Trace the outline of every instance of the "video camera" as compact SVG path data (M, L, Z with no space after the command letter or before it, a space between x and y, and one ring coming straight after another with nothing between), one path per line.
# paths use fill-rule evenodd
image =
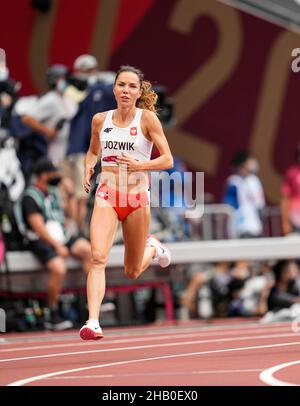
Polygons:
M175 123L175 108L174 100L170 97L167 94L167 88L161 85L154 85L153 90L157 93L158 97L157 108L160 120L165 127L170 127L174 125Z

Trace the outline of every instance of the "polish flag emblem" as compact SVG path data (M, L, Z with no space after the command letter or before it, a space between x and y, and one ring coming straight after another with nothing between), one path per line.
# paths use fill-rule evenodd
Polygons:
M130 135L135 136L137 135L137 127L131 127L130 130Z

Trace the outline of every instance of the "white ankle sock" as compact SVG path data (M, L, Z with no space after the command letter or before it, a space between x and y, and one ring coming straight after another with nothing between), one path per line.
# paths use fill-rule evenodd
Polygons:
M95 325L99 325L99 321L96 319L90 319L86 322L89 323L91 323Z

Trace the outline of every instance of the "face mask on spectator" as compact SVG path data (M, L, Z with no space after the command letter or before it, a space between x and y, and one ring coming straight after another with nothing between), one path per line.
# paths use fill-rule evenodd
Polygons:
M54 186L58 186L62 179L61 176L56 176L58 177L52 178L47 181L48 185Z
M9 75L8 70L7 68L0 67L0 82L3 82L7 80Z
M88 78L88 83L91 87L92 86L98 81L98 75L96 74L91 74L93 75L89 75Z
M249 172L252 174L256 174L257 175L259 171L259 165L257 161L255 160L257 159L253 159L249 160L247 167Z

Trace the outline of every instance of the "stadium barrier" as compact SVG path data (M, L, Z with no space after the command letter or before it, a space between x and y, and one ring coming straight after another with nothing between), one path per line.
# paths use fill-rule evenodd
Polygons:
M144 272L138 280L130 280L122 273L124 250L124 246L113 246L107 268L107 290L112 290L118 292L128 292L147 287L154 288L160 288L163 294L167 319L174 320L174 308L172 298L171 283L179 278L178 272L182 271L182 265L197 263L246 260L257 261L300 258L300 236L293 235L286 237L282 237L251 239L238 239L211 241L201 241L177 242L166 244L172 253L172 263L170 267L162 269L154 265ZM46 285L47 274L39 262L30 252L7 252L7 271L2 266L0 274L0 292L21 296L37 295L43 294L43 290ZM85 292L86 277L80 269L80 262L73 258L67 258L67 265L68 271L64 292Z

